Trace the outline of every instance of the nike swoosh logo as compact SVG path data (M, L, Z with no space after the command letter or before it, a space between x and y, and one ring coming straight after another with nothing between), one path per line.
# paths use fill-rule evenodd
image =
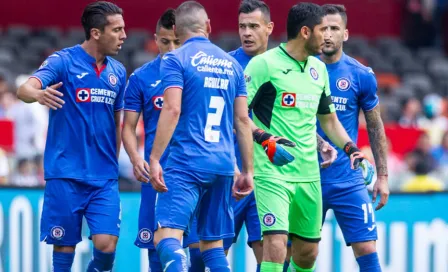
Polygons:
M161 81L162 80L157 80L155 83L151 84L151 87L156 87Z
M376 225L372 225L374 226L368 228L369 231L373 231L376 227Z
M166 271L168 268L175 260L170 260L172 261L167 262L163 271L163 272L167 272Z
M293 70L291 69L286 69L286 71L282 71L285 75L289 73L289 72Z
M77 75L77 78L81 79L85 76L89 74L87 73L82 73L81 75Z

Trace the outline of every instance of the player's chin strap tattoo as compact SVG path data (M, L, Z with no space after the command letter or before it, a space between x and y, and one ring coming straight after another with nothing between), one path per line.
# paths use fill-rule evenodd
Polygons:
M345 153L349 156L352 163L352 168L356 170L357 169L358 169L360 164L364 159L364 155L361 151L356 145L356 144L350 141L345 144L343 149Z

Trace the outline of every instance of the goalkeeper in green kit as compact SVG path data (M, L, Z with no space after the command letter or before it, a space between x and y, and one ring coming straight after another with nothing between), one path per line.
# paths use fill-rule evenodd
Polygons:
M316 140L316 115L326 135L351 158L352 168L357 168L364 156L351 140L337 118L330 94L328 74L324 63L313 56L321 53L325 35L331 34L324 20L324 13L319 5L308 3L300 3L290 9L287 20L287 42L252 59L245 70L249 107L253 113L253 121L252 128L254 139L259 145L254 146L255 176L255 194L263 236L263 259L260 271L281 272L286 255L286 248L288 236L292 239L292 255L288 271L314 271L315 263L318 252L318 243L321 237L322 211L322 200L318 159L317 154L318 146L325 143ZM326 150L331 153L335 150Z

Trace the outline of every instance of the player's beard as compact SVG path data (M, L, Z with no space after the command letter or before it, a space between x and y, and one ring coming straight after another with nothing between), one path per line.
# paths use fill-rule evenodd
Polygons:
M307 51L309 55L316 55L321 54L322 50L322 45L319 44L315 36L313 34L305 44L305 50Z
M322 53L327 56L332 56L336 54L339 50L342 45L341 44L339 45L333 43L333 46L329 48L326 49L324 45L324 48L323 46Z

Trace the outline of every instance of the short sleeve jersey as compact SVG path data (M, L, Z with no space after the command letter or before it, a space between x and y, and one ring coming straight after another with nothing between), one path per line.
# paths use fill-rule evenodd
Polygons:
M361 108L364 111L369 111L376 107L379 102L377 94L377 84L375 76L371 68L366 67L354 59L344 54L338 62L326 65L329 74L330 84L332 91L332 100L334 104L338 118L352 140L356 143L358 138L359 112ZM362 179L362 174L360 168L357 171L351 170L349 157L344 154L344 152L333 144L318 125L316 130L322 137L336 148L339 154L335 162L329 167L321 170L321 182L326 183L348 181L356 179Z
M41 83L43 88L59 82L64 82L58 91L62 92L65 103L61 109L54 110L50 109L48 132L44 157L45 179L58 178L70 178L85 181L84 182L112 179L118 179L118 166L116 144L116 127L113 112L123 110L123 98L126 81L126 71L123 64L107 56L101 69L97 68L95 59L86 52L81 46L77 45L57 52L47 58L41 66L32 76L38 79Z
M247 87L249 108L253 110L253 120L257 126L274 135L285 137L296 143L298 147L292 148L287 148L295 158L293 162L282 167L276 166L270 162L261 145L255 145L255 163L255 177L266 178L274 178L290 182L303 182L318 181L320 177L317 153L316 128L316 114L328 114L335 111L334 106L331 101L328 75L325 65L315 57L311 56L304 62L298 62L287 53L284 43L279 46L255 57L251 60L246 68L245 73Z
M164 90L174 87L182 89L182 100L180 117L170 145L170 154L167 164L167 168L171 167L179 169L211 173L222 175L233 175L235 162L233 132L233 122L234 102L237 96L247 96L243 71L235 59L205 38L201 37L193 37L185 42L182 47L163 56L161 66L162 84Z

